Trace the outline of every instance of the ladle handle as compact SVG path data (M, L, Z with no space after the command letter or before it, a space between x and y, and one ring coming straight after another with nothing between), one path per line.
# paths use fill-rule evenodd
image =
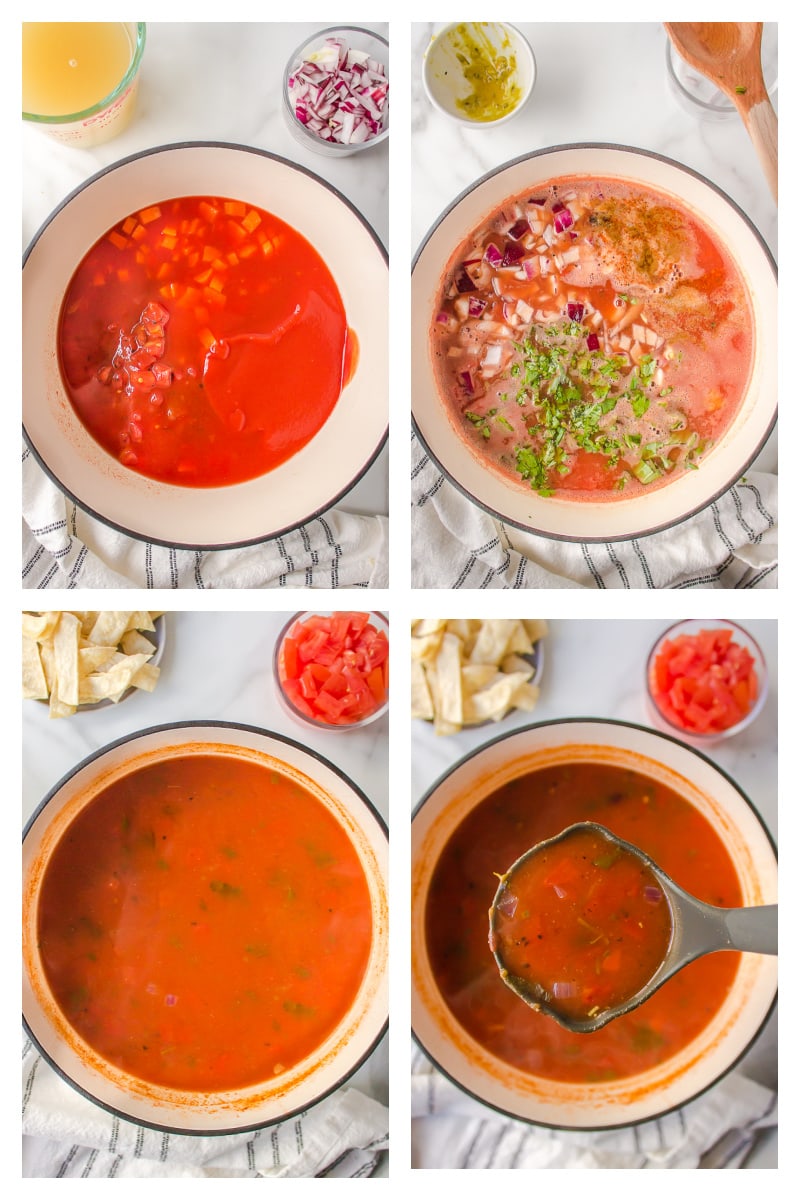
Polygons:
M757 907L729 909L724 920L730 937L730 948L742 951L774 955L778 953L778 905L766 905Z

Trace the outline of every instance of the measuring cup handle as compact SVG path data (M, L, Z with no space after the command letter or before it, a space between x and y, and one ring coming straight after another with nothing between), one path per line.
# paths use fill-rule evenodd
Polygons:
M730 936L731 949L757 953L775 955L778 951L778 905L766 905L761 906L728 910L725 922Z

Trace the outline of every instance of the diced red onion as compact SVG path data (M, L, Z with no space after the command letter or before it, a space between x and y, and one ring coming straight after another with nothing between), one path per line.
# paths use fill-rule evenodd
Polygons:
M486 301L476 296L472 296L469 298L468 311L470 316L475 317L479 317L486 307Z
M577 993L577 985L571 982L565 981L557 981L552 984L552 996L556 999L564 999L574 997Z
M663 898L663 893L660 888L652 885L649 885L644 888L643 893L645 900L652 904L659 904Z
M493 243L489 243L486 248L484 255L485 260L492 266L498 266L502 261L503 255L497 246Z
M363 52L349 47L342 38L326 38L324 45L294 67L287 84L290 103L297 120L324 140L343 145L364 143L381 132L388 116L388 79L383 65Z
M530 227L526 218L521 218L514 223L508 231L508 236L516 241L521 240L524 236L530 232Z
M543 198L529 198L527 203L539 206L544 206L546 203L546 198L542 197Z
M502 260L501 266L506 267L513 266L524 257L524 250L516 243L510 243L506 245Z
M554 220L554 227L557 232L565 232L573 223L573 218L569 209L562 206L562 209L556 213Z
M474 394L474 387L471 373L468 369L459 373L458 377L466 392L471 395Z
M598 351L600 346L598 335L594 333L592 333L587 336L587 348L591 351Z
M570 321L581 322L584 314L584 304L573 302L569 302L567 306L568 317Z
M474 283L465 270L462 269L459 275L456 277L455 284L457 291L461 293L475 291L476 288Z
M514 917L518 904L518 898L514 893L506 892L496 907L499 912L506 916L510 917Z

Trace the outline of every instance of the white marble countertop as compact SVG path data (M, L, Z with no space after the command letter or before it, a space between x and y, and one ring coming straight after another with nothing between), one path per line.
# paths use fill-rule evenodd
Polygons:
M53 785L87 755L112 741L149 726L190 719L211 719L256 725L294 739L328 759L364 791L385 820L388 815L388 719L385 715L362 730L342 731L315 730L289 715L279 701L272 673L272 656L276 637L293 613L168 612L165 624L165 646L158 685L153 693L134 693L117 706L82 712L61 720L50 720L46 704L33 701L23 702L22 822L26 821ZM385 1037L365 1064L351 1077L349 1084L388 1105L388 1045Z
M550 621L545 644L540 698L534 713L513 712L498 726L469 729L447 737L437 737L428 722L412 721L411 748L411 800L414 807L438 778L460 759L502 731L530 723L568 717L608 717L650 726L645 700L644 673L649 649L672 621L637 619L623 621L563 619ZM714 744L704 752L739 784L761 815L773 838L777 839L778 803L778 622L767 620L745 620L740 622L763 648L770 684L766 706L750 727L731 739ZM759 1039L738 1068L761 1084L778 1088L777 1013L773 1014ZM767 1167L776 1165L776 1147L764 1147L757 1160L748 1165Z
M388 246L388 143L335 161L301 146L288 132L281 109L281 80L289 55L311 34L329 23L248 22L148 22L136 114L128 129L112 141L87 149L61 145L26 123L22 123L23 247L27 246L50 212L73 190L101 168L147 148L189 140L234 142L264 149L295 162L329 182L358 209L383 243ZM376 462L338 506L345 511L363 514L388 514L388 447L384 447ZM378 22L369 26L388 37L388 24Z
M492 169L527 152L554 145L582 142L614 143L655 151L697 170L724 191L744 210L764 239L773 256L777 256L777 210L752 146L739 117L707 122L683 109L669 88L666 66L666 34L661 23L575 22L515 23L531 43L537 65L537 80L529 103L516 117L500 127L466 127L434 110L423 91L420 67L432 34L442 26L432 23L413 23L411 38L412 65L411 96L412 153L411 234L414 253L434 222L462 191ZM777 434L775 430L753 466L755 470L777 471Z

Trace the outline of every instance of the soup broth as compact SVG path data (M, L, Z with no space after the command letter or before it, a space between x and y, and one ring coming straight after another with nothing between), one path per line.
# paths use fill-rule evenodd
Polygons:
M525 1073L569 1083L591 1083L630 1077L658 1065L688 1045L710 1022L723 1004L737 971L739 955L729 952L707 955L680 971L639 1008L590 1034L570 1033L552 1018L530 1008L503 983L488 943L487 912L492 904L499 874L534 844L557 835L575 822L594 821L643 850L679 884L709 904L734 907L743 901L734 867L719 837L700 813L673 790L628 768L577 762L538 770L506 784L479 802L447 841L433 872L426 903L426 944L432 972L444 1002L461 1025L487 1051Z
M69 284L62 308L58 338L61 371L70 404L95 440L124 466L161 482L199 487L231 485L265 474L298 453L327 421L355 365L355 344L336 283L316 250L294 229L274 215L236 199L191 196L168 200L131 214L103 236L84 257Z
M444 275L431 332L431 354L439 391L455 430L490 469L539 494L582 500L611 500L630 497L698 467L735 417L749 381L753 354L753 320L746 285L728 252L709 228L671 197L623 180L564 177L537 186L529 195L508 199L457 249Z
M372 940L371 902L364 871L348 834L320 799L279 769L233 756L198 754L172 757L133 771L101 791L71 822L54 849L43 874L38 909L38 939L43 968L53 995L73 1030L109 1063L149 1083L192 1091L221 1091L271 1080L286 1072L319 1047L346 1014L364 977Z

